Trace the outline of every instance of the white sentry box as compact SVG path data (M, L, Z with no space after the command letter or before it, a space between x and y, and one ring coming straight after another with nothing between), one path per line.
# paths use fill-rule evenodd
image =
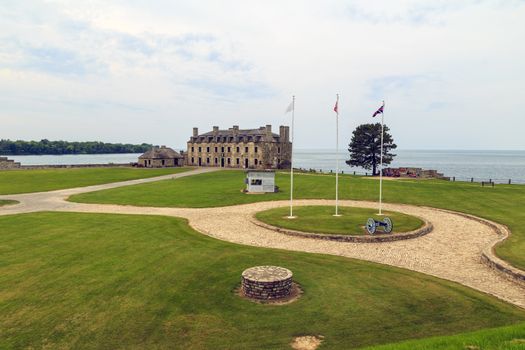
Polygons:
M259 171L255 170L251 170L247 172L247 191L253 193L270 193L275 192L275 171L269 171L261 170Z

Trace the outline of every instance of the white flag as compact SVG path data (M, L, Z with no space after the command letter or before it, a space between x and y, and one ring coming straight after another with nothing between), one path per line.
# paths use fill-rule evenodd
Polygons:
M293 101L291 102L290 102L289 106L286 108L285 113L286 114L292 111L294 107L294 105Z

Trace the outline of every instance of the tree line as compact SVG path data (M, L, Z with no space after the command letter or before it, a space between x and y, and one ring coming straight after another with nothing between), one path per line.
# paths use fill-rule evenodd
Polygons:
M52 155L75 154L96 154L119 153L143 153L152 147L152 145L144 143L137 145L132 144L108 143L93 141L83 142L51 141L44 139L40 141L24 141L20 140L14 141L2 139L0 142L0 155Z

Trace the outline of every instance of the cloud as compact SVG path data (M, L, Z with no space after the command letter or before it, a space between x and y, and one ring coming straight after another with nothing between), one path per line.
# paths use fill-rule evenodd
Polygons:
M415 88L441 82L438 78L429 73L429 74L398 75L386 76L372 79L368 81L368 97L372 100L380 100L386 96L389 96L396 92L409 93L413 92Z
M190 79L184 83L190 87L207 91L216 96L232 102L241 99L266 99L277 96L277 91L274 89L259 82L240 81L230 82L215 81L208 79Z
M0 12L0 17L5 15L7 32L12 35L0 38L0 63L5 68L21 71L34 71L67 79L90 75L99 75L107 80L129 75L144 76L157 76L162 73L167 80L179 85L192 80L192 88L199 87L204 94L216 93L219 98L242 96L256 98L266 94L259 92L267 83L252 71L253 64L236 53L234 43L205 31L184 30L175 32L160 32L152 30L126 31L125 26L116 29L112 26L99 26L99 18L105 15L95 10L92 16L88 15L93 9L80 10L67 4L52 3L42 4L29 2L25 5L12 3ZM253 85L256 90L242 94L243 87L235 88L222 81L236 81L243 84L238 75L240 71L251 81L243 86ZM30 9L33 4L37 10L34 14ZM210 81L207 87L205 81Z
M0 94L3 108L0 112L3 136L15 138L49 138L61 129L61 138L97 138L104 124L104 136L109 141L149 142L181 146L194 125L205 129L220 122L224 125L242 124L246 127L287 122L281 115L293 93L297 98L297 147L333 148L333 105L336 92L341 94L341 140L349 139L352 130L358 123L369 122L370 114L382 99L387 100L388 120L400 148L439 148L443 145L472 149L483 143L484 148L525 148L520 132L525 125L521 116L525 69L525 47L519 44L524 36L525 2L514 0L367 1L363 0L288 1L284 2L268 1L175 2L167 0L103 1L74 2L62 0L49 2L7 0L0 6ZM13 117L39 127L30 128L9 122ZM148 121L151 131L143 129L144 121ZM433 124L433 133L428 133L428 124Z
M355 0L346 6L346 15L351 19L355 21L367 22L376 25L391 25L402 24L412 26L443 26L449 21L453 14L457 13L485 5L496 8L514 9L525 4L522 0L497 1L489 0L467 0L459 1L455 0L425 1L410 0L392 1L377 1L372 4L368 1L362 0Z

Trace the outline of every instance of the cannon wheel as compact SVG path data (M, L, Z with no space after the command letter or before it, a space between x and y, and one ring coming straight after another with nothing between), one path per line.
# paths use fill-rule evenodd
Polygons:
M384 228L384 232L387 233L391 233L393 229L393 225L392 221L389 217L385 217L383 221L384 225L385 224Z
M375 221L373 218L368 218L368 219L365 226L368 233L372 235L374 234L376 230L376 226Z

